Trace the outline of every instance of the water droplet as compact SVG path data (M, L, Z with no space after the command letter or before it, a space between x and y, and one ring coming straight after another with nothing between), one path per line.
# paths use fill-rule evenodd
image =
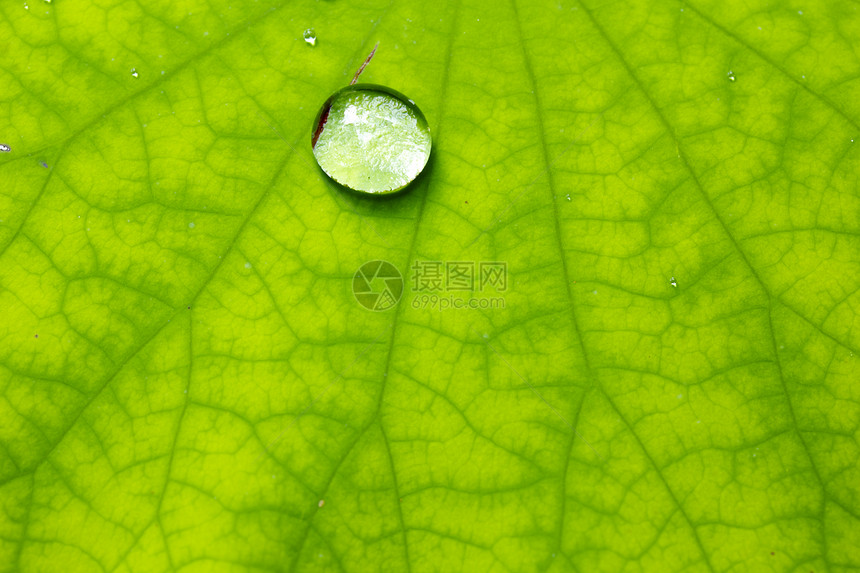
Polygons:
M727 74L729 81L734 82L736 81L736 77L733 71L730 70Z
M189 229L193 229L195 228L195 224L194 222L190 222L188 225Z
M676 280L674 276L673 275L670 279L670 285L676 288L677 288L677 284Z
M24 5L24 9L26 10L29 10L29 6L25 1Z
M246 262L244 265L244 266L246 269L250 269L252 266L250 262Z
M567 194L566 196L566 200L568 201L572 201L570 194Z
M373 84L354 84L335 92L322 106L313 125L312 146L316 160L325 173L342 185L354 190L373 194L392 193L403 189L420 174L429 159L432 143L429 127L423 113L403 95L393 90Z
M7 153L11 151L11 147L9 145L5 144L0 144L0 152L2 152Z
M303 38L306 43L313 47L315 45L317 37L313 28L307 28L303 33Z
M132 68L131 70L131 74L134 78L138 78L139 76L138 72L137 72L136 68Z
M51 4L52 0L45 0L43 1L47 4Z
M324 505L326 500L322 499L318 501L318 507L322 508Z

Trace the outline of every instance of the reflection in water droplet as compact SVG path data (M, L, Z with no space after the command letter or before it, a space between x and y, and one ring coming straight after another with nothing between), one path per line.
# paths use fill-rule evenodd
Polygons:
M307 28L303 33L303 38L307 44L311 46L315 46L316 40L316 36L315 32L313 28Z
M354 190L377 194L402 190L422 172L429 158L432 144L429 127L424 116L418 107L409 103L405 96L387 88L371 84L355 84L337 91L325 102L317 116L312 135L313 153L323 171L340 184Z
M11 151L11 147L9 145L5 144L0 144L0 152L2 152L7 153Z
M734 82L736 81L736 77L733 71L730 70L727 75L729 81Z
M45 0L43 1L47 4L49 4L53 1L51 0Z
M570 194L567 194L566 197L567 201L572 201Z
M189 229L194 229L195 227L195 223L191 222L188 225Z
M136 68L132 68L131 70L131 74L134 78L138 78L139 76L138 72L137 72Z
M675 278L674 276L670 278L670 283L673 287L677 288L677 283Z
M250 262L246 262L244 266L246 269L250 269L252 266Z
M24 5L24 9L26 10L29 10L29 6L25 1Z

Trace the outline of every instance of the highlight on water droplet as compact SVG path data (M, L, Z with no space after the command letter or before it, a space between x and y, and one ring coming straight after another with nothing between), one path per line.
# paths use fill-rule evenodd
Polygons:
M340 184L353 190L374 194L394 193L403 189L421 173L429 160L432 144L429 126L422 112L410 99L396 91L376 84L354 84L341 89L328 98L319 111L314 122L311 142L314 155L323 171Z
M670 279L670 285L676 288L677 288L677 282L674 276L673 275Z
M131 70L131 74L134 78L138 78L139 76L138 72L137 72L136 68L132 68Z
M317 37L313 28L307 28L303 33L303 38L306 43L313 47L315 45Z
M730 70L727 74L729 81L734 82L736 81L736 77L733 71Z
M11 147L9 145L5 144L0 144L0 152L2 152L7 153L11 151Z
M29 10L29 5L25 2L23 7L24 7L25 10Z

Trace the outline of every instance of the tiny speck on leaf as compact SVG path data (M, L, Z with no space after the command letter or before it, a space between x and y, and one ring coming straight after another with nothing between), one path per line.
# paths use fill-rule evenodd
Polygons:
M325 500L324 499L320 499L318 503L318 507L322 508L325 504Z

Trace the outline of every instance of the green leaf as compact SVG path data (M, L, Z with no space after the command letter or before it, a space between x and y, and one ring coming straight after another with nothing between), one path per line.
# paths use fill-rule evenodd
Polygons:
M857 571L860 567L860 367L860 142L860 5L854 0L812 3L517 0L510 2L207 1L15 0L0 7L0 141L11 148L0 163L0 571L523 571ZM421 105L435 139L431 162L409 190L390 198L354 196L335 186L315 165L310 143L314 115L329 95L346 84L375 42L381 46L361 80L395 88ZM405 279L401 300L389 311L368 311L352 293L357 270L370 261L389 261ZM370 275L359 294L380 293L394 278ZM481 263L502 277L480 291ZM302 38L308 27L317 33L314 47Z

